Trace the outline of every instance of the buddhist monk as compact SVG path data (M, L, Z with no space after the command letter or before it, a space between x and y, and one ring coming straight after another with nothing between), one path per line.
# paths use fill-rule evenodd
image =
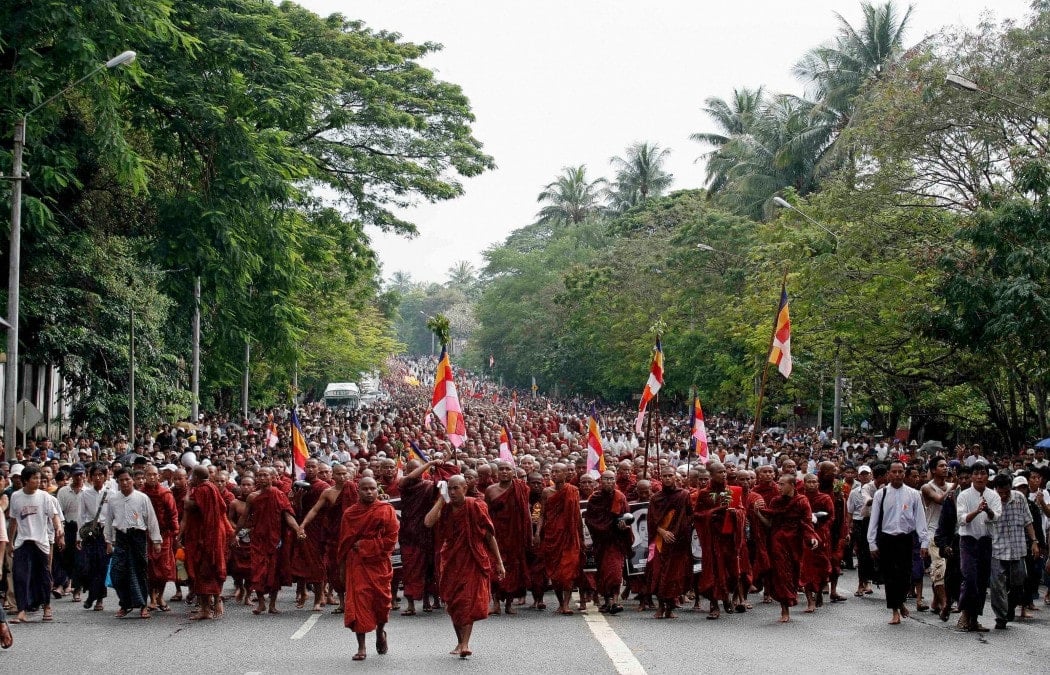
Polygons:
M344 625L355 632L359 649L351 660L361 661L366 658L365 638L368 632L376 631L376 649L378 654L387 654L388 646L385 629L391 604L391 582L393 575L391 555L398 541L399 522L395 510L388 502L378 500L378 485L373 478L362 478L358 486L358 503L347 509L342 518L339 536L339 559L345 562L345 588L352 590L344 596Z
M670 466L663 466L660 471L661 489L650 498L647 520L650 550L648 564L651 592L658 598L659 606L654 618L661 619L677 618L673 611L678 597L684 593L692 571L692 554L691 547L692 517L690 497L688 490L676 486L676 470Z
M323 554L325 550L327 533L326 528L327 512L323 518L315 518L305 530L306 537L297 537L291 542L290 573L297 583L296 606L301 609L305 604L307 587L314 591L313 612L321 612L323 605L323 587L327 579L327 574ZM305 489L297 488L294 483L291 500L296 514L300 521L304 521L306 516L320 500L323 493L331 486L319 478L319 463L317 459L311 458L306 461L304 480L310 486Z
M192 592L198 597L199 611L190 618L198 620L216 618L223 615L221 595L226 576L226 557L229 540L234 531L226 515L227 506L215 484L209 478L208 468L199 465L193 469L189 493L186 500L183 542L185 548L187 569L192 585Z
M429 596L434 593L435 554L433 532L423 524L425 516L432 506L437 494L435 481L423 477L431 468L441 464L443 460L433 460L423 463L411 459L406 466L408 473L398 482L401 498L402 525L399 536L401 549L403 590L407 605L401 612L401 616L416 616L415 600L423 600L423 612L433 611Z
M230 543L229 555L227 557L227 571L234 583L235 589L234 603L251 604L250 595L251 562L250 543L249 529L238 529ZM255 491L255 480L253 475L246 474L239 477L239 487L237 499L228 506L228 517L232 523L239 523L247 508L247 499L250 494Z
M526 559L528 567L528 583L533 599L531 608L540 611L545 610L544 594L548 583L544 559L541 552L539 542L539 527L541 519L543 500L543 494L545 487L543 476L536 471L527 475L527 482L529 489L529 503L533 542L526 552Z
M794 473L785 473L779 479L780 495L776 497L761 510L761 515L771 532L771 569L769 593L781 606L780 623L790 622L789 608L797 604L797 593L800 583L801 561L804 547L815 549L820 545L812 525L812 514L808 502L802 495L796 494L796 477Z
M164 591L168 582L176 580L176 572L174 552L175 542L179 535L179 514L174 497L169 489L160 485L160 474L156 465L147 465L144 471L145 482L143 491L149 498L154 508L162 538L162 543L159 552L155 552L152 546L148 551L148 576L151 610L156 609L166 612L171 610L164 600Z
M251 523L251 588L257 595L257 606L251 611L258 616L267 610L272 614L277 614L276 601L279 590L286 580L287 572L281 563L280 551L282 544L290 538L284 534L285 527L296 532L298 527L294 517L292 507L286 495L278 488L273 486L276 476L274 470L263 467L256 476L257 491L249 496L245 513L238 525L238 529L248 527ZM265 603L265 595L269 595L269 608Z
M569 603L573 586L578 574L583 556L583 537L579 493L579 489L567 483L569 466L557 462L552 468L553 486L544 489L539 530L540 546L547 576L550 580L559 603L558 614L573 615Z
M837 586L841 573L841 564L850 545L851 529L852 524L846 508L849 490L848 483L837 481L838 467L833 461L822 461L817 467L820 492L830 497L834 505L834 510L830 517L829 533L830 537L829 554L831 569L829 598L833 602L843 602L847 599L838 593Z
M490 598L490 579L494 571L497 580L502 580L506 574L487 508L483 500L466 497L466 479L461 475L454 475L447 480L448 504L440 494L423 521L427 528L439 527L441 546L439 553L440 593L446 604L446 609L453 623L457 639L456 647L449 653L465 659L472 654L469 644L474 622L487 618Z
M342 613L344 605L343 599L344 581L341 577L341 559L338 554L342 517L347 508L358 502L358 492L356 486L350 480L350 470L342 464L337 464L332 468L331 475L334 484L323 492L320 497L300 523L297 534L299 539L308 538L312 532L325 531L322 540L324 547L322 551L327 582L339 597L339 602L333 613ZM319 607L315 606L314 611L318 611Z
M831 526L833 521L834 507L831 497L819 491L818 477L813 474L806 474L803 479L804 489L803 496L807 499L812 513L817 514L817 523L813 526L820 544L816 549L804 549L800 573L800 582L806 595L807 607L804 613L812 613L819 607L823 606L823 589L829 580L832 568L830 558L831 550Z
M718 619L720 615L718 604L722 603L728 613L747 610L743 598L738 596L742 569L741 558L747 554L744 529L745 521L742 499L742 489L738 486L727 484L727 470L721 462L713 460L706 465L711 480L707 487L698 490L694 507L693 517L702 552L702 563L698 592L711 602L707 619ZM734 602L730 604L731 594Z
M595 582L596 591L604 601L598 611L615 615L623 611L623 606L615 602L623 582L623 570L625 559L632 551L633 533L629 524L621 520L628 510L628 502L626 496L616 488L616 472L606 470L600 477L600 489L589 498L585 521L591 535L597 570Z
M514 478L514 465L507 461L500 461L497 465L497 483L489 486L485 492L485 499L494 528L494 532L506 573L503 579L493 584L493 614L500 614L500 603L504 602L506 614L515 614L513 600L525 594L528 572L525 553L532 543L532 530L529 503L529 488L526 482Z

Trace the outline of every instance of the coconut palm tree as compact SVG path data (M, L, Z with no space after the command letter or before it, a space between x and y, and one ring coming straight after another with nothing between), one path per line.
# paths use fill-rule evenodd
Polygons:
M655 143L641 142L632 144L626 149L625 156L611 158L610 162L616 169L616 179L608 193L609 209L616 212L621 212L632 206L663 194L673 181L673 176L662 168L671 149L661 147Z
M706 107L703 109L719 129L716 133L695 133L690 136L691 140L713 146L713 150L702 155L696 161L706 160L707 184L709 192L714 193L721 191L728 179L727 173L732 164L721 155L720 150L735 137L749 132L757 115L764 103L764 86L756 89L742 88L734 90L730 103L718 97L711 97L705 100Z
M606 183L604 177L588 182L585 164L574 167L565 167L556 180L546 185L537 198L537 202L548 203L537 213L538 223L568 223L577 224L584 221L587 217L600 213L603 190Z

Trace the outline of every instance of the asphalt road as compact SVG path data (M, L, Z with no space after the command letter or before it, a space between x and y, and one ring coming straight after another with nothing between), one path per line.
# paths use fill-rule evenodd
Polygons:
M1042 674L1050 670L1050 608L1041 604L1037 618L980 636L957 632L928 613L914 613L900 626L889 626L880 589L873 596L824 607L812 616L795 609L791 624L777 624L778 606L759 604L745 615L723 615L719 621L707 621L704 614L681 611L676 621L656 621L627 602L625 613L609 618L594 610L566 617L519 608L519 615L494 617L476 624L472 644L474 655L466 661L447 655L455 643L451 624L443 612L405 617L393 613L387 629L391 652L379 657L370 638L368 660L356 664L349 660L357 646L352 633L343 627L341 616L294 609L291 590L284 590L278 616L253 616L248 608L229 605L222 621L188 621L188 607L179 603L170 614L155 613L151 620L113 618L113 611L89 612L65 599L55 602L55 621L47 625L39 621L13 626L15 647L0 653L0 672L54 669L66 673L141 672L159 673L220 672L224 673L421 672L447 668L462 672L537 673L675 673L685 671L845 673L900 670L915 673L1005 672ZM855 589L853 576L846 576L842 588ZM982 623L994 624L988 607ZM111 590L110 606L117 607Z

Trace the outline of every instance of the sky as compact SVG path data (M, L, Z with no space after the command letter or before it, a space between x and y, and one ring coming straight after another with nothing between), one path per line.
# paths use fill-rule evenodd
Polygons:
M420 62L446 81L461 85L475 113L474 133L498 168L464 181L464 196L435 204L424 202L397 213L418 225L419 235L411 239L369 228L387 280L396 271L407 271L415 281L444 282L453 263L463 260L482 268L484 251L535 220L538 193L568 166L586 165L589 179L613 176L609 160L637 141L653 142L672 150L664 167L674 175L672 190L704 186L703 147L688 138L693 132L714 131L702 110L707 97L730 98L734 88L764 85L769 92L804 94L803 86L790 71L803 52L834 37L838 26L835 11L856 27L863 24L859 1L840 0L701 2L694 0L531 0L298 0L299 4L325 16L337 12L374 28L399 32L407 42L439 42L445 48ZM909 46L946 26L975 27L985 13L996 19L1022 19L1028 12L1030 0L916 0L904 42Z

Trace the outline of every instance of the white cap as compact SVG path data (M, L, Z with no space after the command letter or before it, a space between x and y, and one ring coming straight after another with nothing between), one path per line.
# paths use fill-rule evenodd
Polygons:
M25 467L21 464L15 464L9 468L12 475L18 475L20 476Z

